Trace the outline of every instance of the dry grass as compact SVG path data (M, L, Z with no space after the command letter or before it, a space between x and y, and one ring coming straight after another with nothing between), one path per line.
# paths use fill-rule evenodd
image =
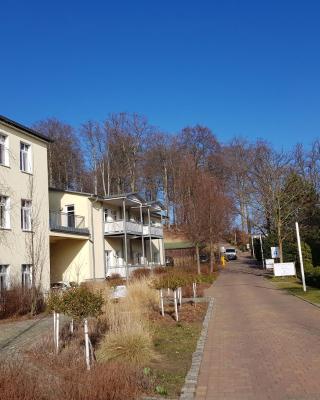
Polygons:
M134 323L125 329L113 330L106 335L100 344L97 354L97 360L110 361L115 360L139 366L144 366L152 359L157 358L153 344L153 338L149 329L139 323Z
M129 365L124 366L120 364L112 362L107 364L96 364L92 370L88 372L84 369L75 369L69 370L67 366L62 365L52 373L42 368L30 370L30 365L25 363L11 362L6 361L1 363L0 368L0 396L1 400L59 400L63 399L74 400L111 400L136 399L149 388L148 383L141 372ZM41 379L35 379L35 375L41 376Z

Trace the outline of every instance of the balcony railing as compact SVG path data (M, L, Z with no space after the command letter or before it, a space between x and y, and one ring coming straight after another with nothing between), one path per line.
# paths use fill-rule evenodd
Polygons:
M111 222L106 222L105 225L105 233L108 234L121 234L125 232L125 221L123 220L119 220ZM140 223L130 221L126 221L126 232L130 234L142 235L142 227Z
M146 236L150 236L148 235L155 236L163 237L163 230L162 226L150 226L150 227L147 225L143 227L143 234Z
M51 231L56 231L77 234L81 234L88 235L89 231L87 227L85 227L85 220L84 216L73 215L71 214L53 211L49 211L49 222Z
M161 224L157 224L149 226L147 225L142 226L140 223L131 221L126 221L126 232L129 234L139 235L152 236L163 237L163 229ZM105 222L105 234L109 235L114 234L124 234L125 229L125 225L124 220L119 220L111 222Z

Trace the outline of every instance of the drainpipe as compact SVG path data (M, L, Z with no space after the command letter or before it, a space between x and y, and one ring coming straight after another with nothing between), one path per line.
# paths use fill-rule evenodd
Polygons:
M93 214L93 204L98 202L98 196L96 196L96 199L92 202L91 203L91 227L92 231L91 235L92 251L92 255L93 261L92 266L93 268L92 273L94 282L96 279L96 271L95 258L95 254L94 237L95 237L94 233Z

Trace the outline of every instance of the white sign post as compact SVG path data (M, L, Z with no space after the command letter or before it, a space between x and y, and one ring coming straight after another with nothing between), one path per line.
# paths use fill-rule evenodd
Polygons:
M304 270L303 259L302 255L300 238L299 227L298 222L295 223L296 229L297 240L298 246L299 256L301 272L301 275L303 287L304 292L306 292L306 287Z

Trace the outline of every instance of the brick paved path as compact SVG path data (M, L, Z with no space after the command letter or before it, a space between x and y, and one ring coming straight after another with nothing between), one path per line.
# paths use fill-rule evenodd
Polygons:
M51 316L29 320L25 320L6 323L0 323L0 356L9 353L15 353L21 350L24 350L29 347L33 345L40 339L43 334L48 333L52 330L53 322Z
M214 399L221 400L290 400L313 400L320 399L320 309L282 291L278 290L262 276L262 272L241 261L230 262L213 287L208 290L215 299L215 305L210 325L198 382L196 400Z

